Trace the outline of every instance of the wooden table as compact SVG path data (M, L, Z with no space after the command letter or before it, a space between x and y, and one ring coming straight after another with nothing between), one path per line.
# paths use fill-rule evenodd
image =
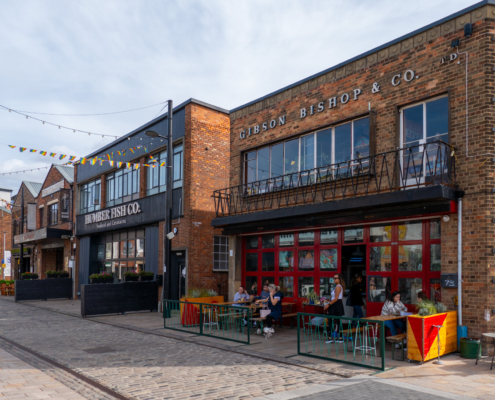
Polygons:
M495 333L482 333L482 336L484 336L488 338L492 338L492 343L494 347L491 366L490 370L492 370L495 357ZM476 365L477 365L481 348L481 339L477 355Z
M387 321L401 319L406 318L409 316L404 316L386 315L379 315L381 316L366 317L361 319L375 320L380 321Z

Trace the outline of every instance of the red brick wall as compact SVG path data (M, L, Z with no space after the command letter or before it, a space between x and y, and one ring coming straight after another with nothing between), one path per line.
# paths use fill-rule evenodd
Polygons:
M4 259L4 252L5 250L9 251L11 248L11 228L12 218L12 214L4 211L0 211L0 259ZM0 279L5 279L10 278L10 275L4 275L4 270L2 267L0 270ZM5 249L4 246L4 233L5 231Z
M495 94L492 68L495 44L495 20L485 16L493 17L494 8L488 6L480 10L486 19L475 22L479 11L475 11L456 25L456 21L437 27L336 70L231 114L231 161L230 186L240 184L242 169L241 157L244 151L281 139L368 112L368 107L376 113L376 153L395 149L398 145L398 132L397 107L413 103L443 93L450 93L450 141L457 149L457 181L460 189L465 191L463 230L463 323L469 326L471 336L495 329L495 317L489 322L484 321L484 308L495 309L495 286L491 281L495 276L495 257L491 250L495 247L495 225L491 220L495 217L492 205L495 198L495 166L487 152L495 153L495 142L492 128L495 124L492 98ZM449 223L442 223L442 272L457 272L457 217L453 214ZM456 52L450 46L451 40L462 38L461 52L469 52L469 151L473 158L465 157L465 56L461 55L455 62L441 63L441 58ZM282 116L286 115L286 124L240 140L241 131ZM411 69L420 77L395 87L391 83L393 76ZM351 98L345 106L338 102L336 107L328 111L328 98L348 93ZM458 293L452 289L442 289L442 300L454 310L453 297ZM472 38L464 39L462 25L471 20L475 24ZM306 108L308 112L311 105L315 105L315 115L300 118L300 108ZM352 100L352 91L359 88L363 91L356 101ZM320 113L316 111L318 102L325 102L325 110ZM379 93L371 93L375 81L382 87ZM449 33L438 36L439 30ZM399 49L393 56L394 49Z

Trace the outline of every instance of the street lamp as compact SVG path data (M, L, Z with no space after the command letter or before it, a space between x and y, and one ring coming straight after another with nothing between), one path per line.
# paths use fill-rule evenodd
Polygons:
M172 205L172 138L173 103L172 100L168 100L168 136L163 136L154 131L150 130L145 131L146 135L153 138L162 138L168 140L167 145L166 178L167 176L166 185L165 218L165 228L166 234L171 233ZM165 242L165 267L163 272L162 289L163 287L161 299L163 310L164 308L165 273L167 277L166 284L168 298L171 300L171 290L172 286L171 271L172 266L171 263L171 248L172 250L171 239L167 238L164 238Z

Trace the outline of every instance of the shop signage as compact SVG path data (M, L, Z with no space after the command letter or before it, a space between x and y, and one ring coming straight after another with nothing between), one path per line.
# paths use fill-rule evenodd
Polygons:
M18 244L30 241L38 240L47 238L47 228L43 228L38 230L14 236L14 244Z
M42 197L45 197L54 193L64 188L64 181L62 178L62 180L42 190Z
M445 56L441 58L441 64L446 64L448 60L449 61L452 62L456 60L458 57L457 53L453 53L449 56Z
M322 112L334 108L339 104L345 105L351 101L357 101L363 92L361 88L356 88L349 92L343 93L308 107L301 108L299 114L299 118L302 119ZM248 137L262 133L280 126L285 125L286 121L286 116L284 115L263 123L241 130L239 135L240 139L244 139ZM420 77L412 70L410 69L402 73L395 74L392 78L390 83L394 87L398 87L403 81L408 83ZM375 94L381 92L381 85L377 82L373 82L370 93Z
M86 225L94 223L97 223L97 228L109 227L126 223L126 219L115 220L115 219L141 213L141 208L139 202L134 202L129 204L115 207L108 209L85 215L85 223Z
M65 190L61 190L60 197L60 219L62 223L70 221L70 190L64 189Z
M444 288L457 288L458 286L458 274L441 274L441 287Z

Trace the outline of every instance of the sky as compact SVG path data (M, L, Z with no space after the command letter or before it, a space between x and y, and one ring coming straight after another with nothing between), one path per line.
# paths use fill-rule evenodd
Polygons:
M172 99L176 105L193 98L230 110L326 69L474 4L474 0L420 0L410 1L384 0L208 0L202 1L112 0L98 1L54 0L1 0L0 8L0 105L15 110L56 114L96 114L140 108ZM45 167L58 160L17 150L22 147L83 157L110 142L114 139L64 130L0 109L0 173ZM90 132L119 136L126 134L166 111L160 105L139 111L102 116L69 117L65 116L32 115L50 122ZM48 169L31 172L0 176L0 188L18 190L22 181L43 182Z

